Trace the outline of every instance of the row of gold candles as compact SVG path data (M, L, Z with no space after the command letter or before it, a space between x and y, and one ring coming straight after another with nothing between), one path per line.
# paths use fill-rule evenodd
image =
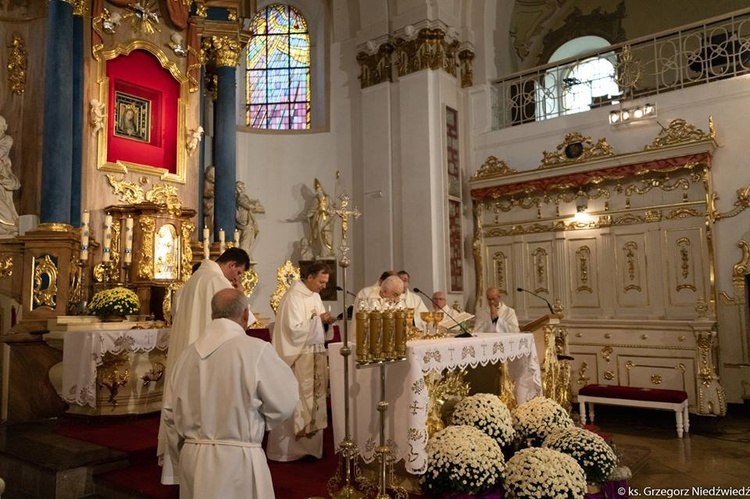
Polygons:
M360 310L356 312L356 361L358 365L362 365L399 360L404 358L406 350L407 328L413 319L414 309L398 309L381 311L377 310Z
M210 232L208 227L204 225L203 232L203 245L204 259L208 259L210 256ZM220 254L224 252L226 248L226 244L225 233L224 229L220 229L218 235L219 233L219 252ZM239 247L239 242L240 234L239 230L235 229L233 235L233 243L234 247Z
M80 260L84 262L88 260L90 232L90 213L86 209L81 216L80 245ZM111 215L106 215L104 221L102 262L109 262L111 255L112 231L112 224L113 220ZM125 246L123 256L123 263L128 264L132 263L133 231L133 218L129 217L125 219Z

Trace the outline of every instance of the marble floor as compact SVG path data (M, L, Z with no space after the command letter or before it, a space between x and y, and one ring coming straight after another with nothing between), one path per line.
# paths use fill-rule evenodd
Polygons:
M597 406L595 423L604 432L611 434L616 448L621 447L624 452L643 453L634 465L630 497L694 497L750 497L750 403L743 405L730 405L727 417L711 417L690 415L690 434L681 439L676 435L674 413L642 409L628 409L609 406ZM735 491L721 491L713 487L744 489Z

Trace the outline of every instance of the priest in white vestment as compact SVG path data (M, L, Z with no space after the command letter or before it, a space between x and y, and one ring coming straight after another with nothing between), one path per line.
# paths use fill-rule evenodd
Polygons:
M330 270L326 263L316 262L305 269L301 281L296 281L283 296L278 309L272 337L272 342L278 354L292 369L299 383L299 401L291 419L268 434L267 455L270 460L286 462L297 460L309 455L319 459L323 454L323 431L328 425L326 397L328 381L327 358L324 327L336 323L335 319L324 306L319 294L325 287L329 279Z
M367 286L359 291L356 296L354 304L356 308L362 301L366 305L379 298L380 287L383 281L388 277L397 275L396 272L392 270L388 270L383 272L376 283L370 286Z
M493 287L487 289L486 294L487 304L487 308L477 308L476 321L474 331L481 332L518 333L520 330L515 311L502 302L499 289Z
M269 343L247 336L245 332L250 314L246 297L241 291L226 288L215 295L211 303L214 317L198 340L189 346L178 359L169 378L169 397L165 398L163 412L171 459L176 465L180 486L180 498L265 499L274 498L272 479L261 444L266 430L275 428L290 417L298 401L298 386L292 370L282 361Z
M420 316L420 312L429 312L429 310L420 296L416 293L410 290L410 276L408 272L404 270L400 270L397 275L402 279L404 286L404 291L402 299L404 303L405 308L409 308L414 309L414 326L423 331L424 327L424 322Z
M242 273L249 269L250 260L248 254L240 248L229 248L215 261L205 259L180 290L176 294L173 307L173 317L165 373L168 380L174 365L181 353L201 335L211 320L211 300L219 290L233 288L232 281L237 280ZM167 445L163 419L160 424L157 451L162 467L161 483L169 485L177 483L167 451ZM165 387L164 399L168 394L168 387ZM253 323L255 318L251 317Z

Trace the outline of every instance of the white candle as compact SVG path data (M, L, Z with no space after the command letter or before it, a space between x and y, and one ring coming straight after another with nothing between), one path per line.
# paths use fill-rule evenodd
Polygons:
M219 252L220 254L224 252L225 250L225 233L224 229L220 229L219 232L219 244L220 242L219 248Z
M125 247L123 261L125 263L131 263L132 261L133 232L133 220L130 216L126 219L125 230Z
M103 246L102 262L110 262L111 237L112 215L105 215L104 227Z
M234 230L233 239L234 245L235 247L239 247L240 239L240 233L238 229L236 229Z
M81 219L81 230L80 253L80 260L87 261L88 257L88 250L90 231L89 225L90 223L90 213L86 210L82 212Z
M204 259L208 259L210 256L210 250L209 241L208 239L204 239L203 243Z
M210 232L208 227L206 226L204 226L203 231L203 239L204 241L208 241L210 236Z

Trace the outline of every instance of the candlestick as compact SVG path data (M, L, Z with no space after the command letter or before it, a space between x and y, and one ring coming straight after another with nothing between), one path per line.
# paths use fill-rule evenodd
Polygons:
M90 223L90 215L88 210L84 210L81 216L81 230L80 253L80 261L88 261L88 251L90 231L89 225Z
M204 226L203 231L203 247L204 259L210 259L210 234L208 226Z
M239 247L240 239L240 232L237 228L236 230L235 228L233 236L234 247Z
M130 216L126 219L125 230L125 246L123 260L124 263L131 263L132 261L133 230L133 220Z
M219 252L220 254L224 252L226 247L225 242L225 233L224 229L220 229L219 232L219 244L220 242L219 248Z
M110 262L111 237L112 215L106 215L104 223L103 251L102 258L102 262Z

